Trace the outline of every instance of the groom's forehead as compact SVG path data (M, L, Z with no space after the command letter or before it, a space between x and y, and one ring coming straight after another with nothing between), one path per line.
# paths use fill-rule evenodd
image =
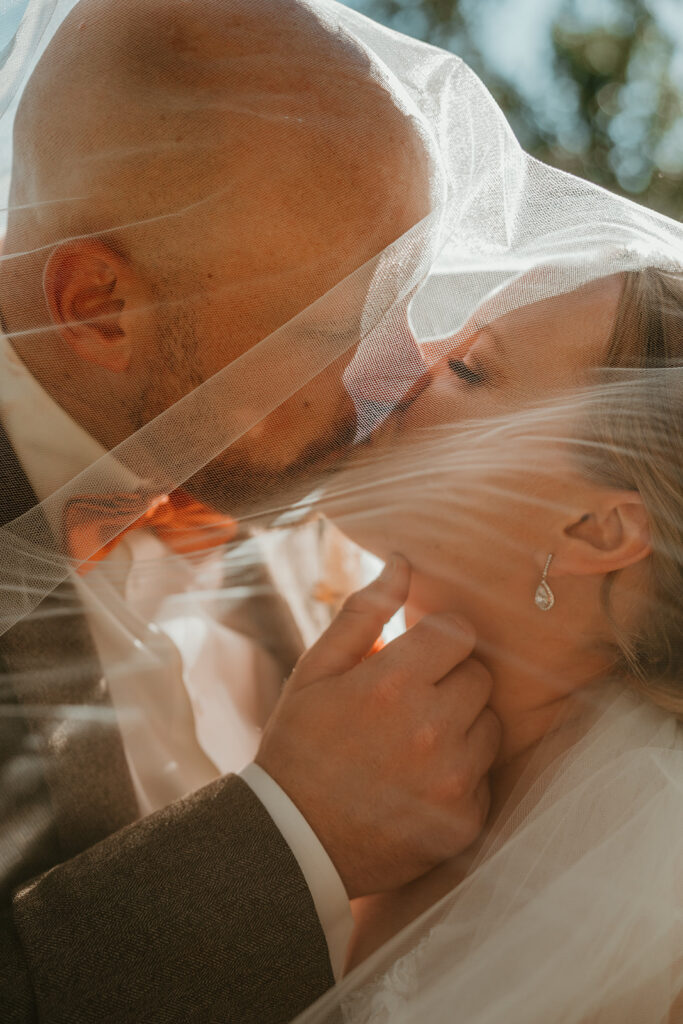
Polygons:
M230 96L249 105L242 112L258 115L270 109L272 114L294 119L298 114L311 118L315 113L361 111L367 101L384 102L388 91L378 86L378 75L368 50L342 28L337 19L321 6L290 0L160 0L98 0L108 14L110 45L121 51L122 70L134 83L144 83L145 92L185 100L189 93L218 110L230 110ZM87 10L90 4L83 0L78 7Z
M277 139L290 139L290 159L308 138L313 152L326 136L339 144L327 147L324 163L364 161L381 173L381 151L399 153L403 120L388 90L378 83L365 53L350 39L322 23L307 6L296 2L224 3L217 0L163 0L82 0L63 22L28 83L17 120L20 146L40 137L31 147L32 174L44 164L49 182L55 180L55 164L66 164L72 177L114 180L120 164L133 189L149 163L158 179L174 177L176 190L183 184L178 165L192 167L204 178L213 165L221 175L231 154L245 160L250 148L259 154L283 153ZM50 124L60 123L59 162L52 157ZM78 159L83 140L88 140L86 160ZM135 169L127 168L127 153L135 153ZM50 94L48 123L44 95ZM73 118L74 97L78 103L78 119ZM236 159L230 169L237 176Z

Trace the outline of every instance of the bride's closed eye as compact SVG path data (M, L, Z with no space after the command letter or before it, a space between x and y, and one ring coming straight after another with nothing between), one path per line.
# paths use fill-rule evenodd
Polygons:
M487 325L458 346L454 354L447 359L447 365L452 374L469 387L480 387L484 385L498 385L507 375L502 369L501 362L504 366L507 360L503 336L491 325Z
M487 382L487 377L485 372L479 366L471 366L460 360L451 357L448 361L448 365L452 372L462 381L471 386L479 386Z

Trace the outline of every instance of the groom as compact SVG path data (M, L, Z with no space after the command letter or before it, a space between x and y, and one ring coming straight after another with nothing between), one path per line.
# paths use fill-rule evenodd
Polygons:
M318 644L299 661L266 728L253 763L239 776L221 771L221 711L212 705L214 749L202 748L195 685L229 689L231 661L216 657L229 634L218 621L206 629L213 653L195 678L182 647L158 635L147 594L135 597L132 586L95 602L85 589L64 586L0 639L2 796L0 967L1 1019L12 1022L287 1021L324 992L341 972L350 924L348 898L401 885L472 843L489 807L486 774L497 752L498 732L482 667L468 659L475 641L468 624L446 615L426 620L366 662L363 656L407 595L409 567L396 557L376 583L353 597ZM11 522L314 301L425 216L424 155L407 119L379 84L366 56L296 0L243 3L217 0L82 0L54 38L26 88L16 123L10 219L0 280L3 327L0 399L3 524ZM235 515L278 499L339 457L354 431L354 412L341 384L344 356L189 481L178 515L192 504ZM130 580L149 552L178 559L156 530L139 528L103 558ZM316 135L288 134L290 98L322 113ZM124 600L128 630L114 642L104 627ZM175 744L175 759L155 762L156 741ZM261 673L277 678L277 658L260 651ZM169 705L176 709L172 737L162 732ZM304 70L313 51L324 74ZM233 652L248 641L232 633Z

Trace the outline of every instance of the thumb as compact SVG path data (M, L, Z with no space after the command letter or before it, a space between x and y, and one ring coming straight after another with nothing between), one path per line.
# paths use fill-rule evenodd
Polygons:
M341 674L356 666L368 652L380 635L383 627L404 604L408 595L411 572L410 565L402 555L393 554L376 580L350 596L326 631L304 656L297 667L295 686L300 688L327 676Z

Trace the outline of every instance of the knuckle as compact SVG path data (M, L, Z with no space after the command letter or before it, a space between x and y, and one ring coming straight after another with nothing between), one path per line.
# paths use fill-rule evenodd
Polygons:
M372 694L374 701L382 707L388 706L393 707L396 703L400 690L399 681L396 672L385 671L375 677L372 681Z
M419 756L432 755L440 744L442 736L442 729L437 725L433 723L422 723L416 730L412 740L415 752Z
M451 808L459 806L467 797L471 788L471 774L464 766L451 771L438 782L435 787L435 796L438 804Z

